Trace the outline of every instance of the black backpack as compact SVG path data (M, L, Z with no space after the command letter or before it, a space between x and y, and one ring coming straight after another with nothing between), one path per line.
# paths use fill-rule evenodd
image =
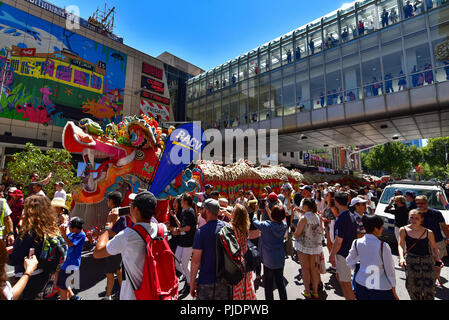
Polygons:
M249 272L256 271L256 270L261 264L261 258L260 253L257 247L249 240L248 241L248 249L244 256L244 258L246 266L246 270L244 270L248 273Z
M222 229L218 233L216 239L216 274L217 282L232 286L236 285L244 278L246 270L246 265L245 260L241 254L241 249L234 231L229 224L225 224Z

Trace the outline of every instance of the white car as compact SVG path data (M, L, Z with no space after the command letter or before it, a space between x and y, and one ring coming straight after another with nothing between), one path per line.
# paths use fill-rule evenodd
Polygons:
M394 236L395 219L394 215L384 212L389 203L390 200L394 195L395 190L401 190L404 196L406 191L409 190L414 191L416 195L426 195L429 202L429 207L437 210L442 213L446 223L449 225L449 210L446 209L438 198L438 193L441 192L446 200L445 192L438 183L432 182L402 181L399 182L395 182L389 185L384 189L375 211L375 214L384 218L385 222L384 224L383 237L394 242L396 241L395 234ZM407 202L407 206L409 206L409 202Z

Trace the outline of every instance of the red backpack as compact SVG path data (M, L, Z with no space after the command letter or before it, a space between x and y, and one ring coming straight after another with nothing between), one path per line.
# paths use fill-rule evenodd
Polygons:
M150 235L145 228L137 224L132 227L142 238L146 243L146 252L143 272L142 283L139 289L135 288L134 284L131 283L135 293L136 300L178 300L178 279L175 270L174 256L166 239L164 239L164 228L163 224L158 224L157 238L152 239Z

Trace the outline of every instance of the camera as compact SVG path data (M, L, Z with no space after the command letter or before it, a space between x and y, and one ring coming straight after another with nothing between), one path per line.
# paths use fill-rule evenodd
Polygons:
M118 212L119 216L126 216L130 214L130 206L126 206L128 207L122 207L118 208Z

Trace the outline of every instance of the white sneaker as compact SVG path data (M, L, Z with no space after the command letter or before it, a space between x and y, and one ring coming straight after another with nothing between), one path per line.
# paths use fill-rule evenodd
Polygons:
M112 296L106 296L101 299L102 300L112 300Z

